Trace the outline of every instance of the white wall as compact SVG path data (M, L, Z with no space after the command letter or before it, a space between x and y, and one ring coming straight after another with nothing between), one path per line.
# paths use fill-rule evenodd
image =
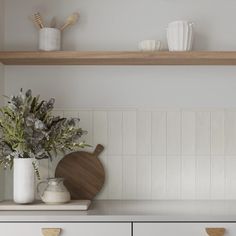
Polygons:
M64 33L63 38L63 49L68 50L136 50L138 40L156 38L165 42L165 28L170 21L178 19L193 20L196 24L195 50L236 50L236 28L230 23L235 21L236 2L232 0L225 1L219 0L138 0L102 0L98 1L92 0L81 1L55 0L48 1L42 0L7 0L5 6L5 50L37 50L37 32L28 17L34 11L40 11L47 21L55 14L61 22L67 15L76 10L80 10L81 14L80 23ZM57 101L57 107L62 109L67 108L80 109L81 107L90 108L108 107L113 109L118 107L122 108L144 108L149 109L162 107L181 108L185 107L192 108L208 108L209 112L213 108L231 108L236 106L236 67L225 66L219 67L195 66L186 66L134 67L130 66L104 67L89 66L45 67L7 66L5 70L5 94L11 94L16 92L21 88L32 88L35 93L39 93L44 97L55 97Z
M28 17L35 11L39 10L48 22L54 14L61 23L71 12L78 10L82 13L79 24L64 32L63 39L63 48L69 50L136 50L138 41L143 39L156 38L166 42L166 27L169 22L176 19L186 19L194 21L196 25L195 49L202 50L236 50L236 28L231 23L234 19L236 4L233 0L224 1L200 0L196 1L182 0L175 1L171 0L103 0L99 1L89 0L85 1L77 0L71 1L69 5L67 0L53 0L49 1L41 0L6 0L5 49L10 50L37 50L37 31ZM184 66L140 67L124 67L46 67L6 67L6 93L10 94L17 91L21 87L30 88L46 97L53 96L57 98L57 106L61 108L68 107L132 106L153 107L234 107L236 103L235 95L236 85L236 67L188 67ZM50 89L56 85L56 89Z
M0 0L0 50L3 50L4 32L4 4L3 0ZM0 63L0 106L2 106L3 102L3 98L2 96L4 92L4 69L2 65ZM4 175L3 170L0 170L0 201L3 198L4 190L3 191L4 185L3 187L4 179Z

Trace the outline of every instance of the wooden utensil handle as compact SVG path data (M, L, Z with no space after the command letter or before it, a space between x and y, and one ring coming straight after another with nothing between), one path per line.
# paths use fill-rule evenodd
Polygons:
M95 149L93 154L96 156L97 156L104 150L104 146L103 146L100 144L98 144Z
M225 228L206 228L206 231L209 236L223 236L225 232Z
M61 232L61 229L59 228L42 228L42 232L44 236L59 236Z

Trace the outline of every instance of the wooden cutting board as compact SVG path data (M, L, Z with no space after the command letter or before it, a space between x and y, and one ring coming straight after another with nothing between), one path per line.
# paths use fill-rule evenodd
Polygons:
M105 179L105 173L104 168L98 157L104 149L103 145L98 144L95 149L93 153L82 151L74 152L67 155L58 163L55 173L55 176L65 178L64 184L67 188L71 194L71 198L74 200L81 200L85 199L88 200L92 200L98 193L102 189Z

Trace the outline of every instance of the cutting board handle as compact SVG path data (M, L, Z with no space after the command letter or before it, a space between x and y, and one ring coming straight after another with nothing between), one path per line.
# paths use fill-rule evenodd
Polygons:
M104 149L104 146L100 144L98 144L95 149L93 153L93 155L97 157L101 154Z

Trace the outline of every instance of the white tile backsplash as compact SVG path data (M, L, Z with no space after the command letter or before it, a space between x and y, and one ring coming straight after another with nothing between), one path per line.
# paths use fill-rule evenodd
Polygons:
M105 150L100 157L106 171L106 181L103 189L97 198L102 199L236 199L236 111L227 109L194 109L171 110L167 109L152 109L146 110L130 108L109 108L101 109L62 110L53 112L57 115L64 115L68 117L80 116L82 128L88 131L87 136L83 138L94 148L99 142L105 146ZM45 161L40 163L42 177L52 176L60 157L49 164ZM5 176L8 182L5 186L5 192L6 198L10 198L12 186L11 175L8 171ZM50 166L50 173L47 171Z
M147 111L137 111L137 126L136 124L137 132L137 154L140 155L150 155L151 153L151 112Z
M122 128L123 134L123 154L126 155L135 155L136 153L137 148L136 143L136 139L137 135L136 130L136 111L124 111L123 114L123 123Z
M166 141L167 141L166 137L167 137L166 131L167 131L166 127L167 121L167 112L163 111L154 111L153 113L152 111L152 116L151 125L152 123L151 129L152 137L151 147L152 151L152 155L166 155L167 145Z
M181 112L174 111L171 111L167 112L167 155L180 155L181 151L181 144L180 146L181 140Z
M152 188L151 182L152 178L151 174L152 162L151 158L139 157L137 157L136 162L136 198L141 199L151 199L151 186Z
M182 155L184 156L195 155L195 150L196 144L195 146L196 138L196 115L194 111L183 111L182 114L182 123L181 121L182 127L182 147L181 145L182 151Z
M196 179L196 159L192 156L185 156L182 158L181 175L181 198L184 199L195 199L196 193L195 189Z
M211 145L210 140L211 142L211 128L210 123L211 119L211 113L207 111L197 111L196 114L196 154L199 156L210 155Z
M150 160L152 161L151 176L152 181L151 182L152 194L151 198L154 199L166 199L166 188L167 166L167 161L165 156L161 156L163 157L154 157Z

